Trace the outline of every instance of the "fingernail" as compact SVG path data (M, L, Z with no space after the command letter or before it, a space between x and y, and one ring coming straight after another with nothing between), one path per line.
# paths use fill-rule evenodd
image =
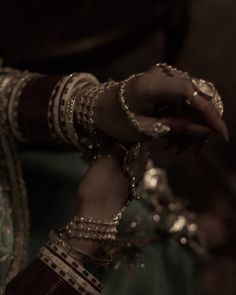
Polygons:
M229 142L229 134L228 129L225 123L222 119L219 119L217 125L218 129L217 127L219 133L223 136L226 142Z

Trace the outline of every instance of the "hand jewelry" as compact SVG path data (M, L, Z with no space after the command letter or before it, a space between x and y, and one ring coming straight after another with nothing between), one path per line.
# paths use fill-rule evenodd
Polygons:
M118 83L113 81L109 81L109 82L88 87L85 90L79 91L78 95L80 95L80 100L79 98L76 104L76 115L78 123L91 133L94 133L96 129L94 125L95 125L95 110L97 103L97 99L106 91L116 86Z
M191 82L193 86L195 91L194 91L193 95L195 98L198 94L208 99L210 99L221 116L223 115L224 109L222 99L215 87L213 83L203 80L204 79L191 78L189 74L186 72L179 70L176 68L171 66L164 63L165 64L158 64L153 68L157 68L159 69L168 75L174 77L180 78L184 80L189 81ZM186 100L186 104L191 104L191 99Z
M87 218L76 216L73 217L71 221L68 222L62 229L66 234L69 239L86 240L107 241L115 241L117 238L117 227L124 211L125 207L110 220L95 220L91 218Z
M194 94L195 93L197 92L200 95L208 99L210 99L215 106L221 117L223 115L224 109L223 103L221 98L213 83L208 82L202 79L198 79L194 78L192 79L191 80L192 84L195 90ZM194 95L196 96L198 94Z
M135 113L134 113L130 110L126 100L126 95L125 95L127 83L133 79L139 77L143 75L143 73L138 74L134 75L131 76L120 84L119 96L119 100L121 105L127 116L130 122L137 131L142 134L150 136L154 138L159 138L169 133L170 131L170 127L162 123L158 122L158 120L151 126L147 128L146 128L139 122L138 118Z

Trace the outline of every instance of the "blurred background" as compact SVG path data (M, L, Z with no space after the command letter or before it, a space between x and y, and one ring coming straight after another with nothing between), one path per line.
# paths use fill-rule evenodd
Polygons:
M170 0L122 1L49 1L24 1L1 1L0 10L4 12L0 20L0 53L6 65L49 73L65 73L84 70L94 72L102 81L108 78L121 79L133 73L145 70L158 62L167 62L187 71L192 75L214 82L222 95L225 106L225 117L230 133L230 142L226 143L215 134L200 153L190 151L180 154L175 149L165 150L159 144L153 148L153 154L157 165L167 170L172 189L177 196L190 201L191 207L199 213L199 223L207 234L215 258L207 264L202 274L206 294L216 295L221 294L227 295L236 294L236 250L235 245L236 223L236 162L235 151L236 139L235 100L236 70L236 2L232 0ZM45 172L37 153L23 155L26 176L33 181L28 185L31 196L37 183L35 179ZM50 166L52 174L66 166L67 160L57 167L51 155L45 161L52 161ZM40 202L30 200L33 212L37 211ZM33 218L33 227L39 217L36 212ZM40 197L45 189L45 184L39 192ZM34 169L31 168L33 158ZM35 165L38 171L35 175Z

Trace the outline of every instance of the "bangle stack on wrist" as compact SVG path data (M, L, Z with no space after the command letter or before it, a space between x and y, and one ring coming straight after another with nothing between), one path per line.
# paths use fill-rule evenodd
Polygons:
M67 238L64 230L60 228L55 228L57 229L52 230L49 235L49 242L46 244L56 245L56 246L61 248L65 253L73 258L79 263L83 265L91 264L97 267L103 267L107 268L111 263L112 261L112 257L103 252L103 253L97 256L88 255L79 249L71 246L70 242Z
M63 251L65 255L69 256L76 260L78 264L79 263L85 264L90 263L98 267L108 267L112 261L111 255L106 254L103 250L103 253L99 255L99 257L89 255L71 245L71 241L80 240L88 241L88 240L101 243L105 246L110 246L109 242L113 242L117 240L117 227L122 217L126 207L124 207L110 220L97 220L90 218L86 218L75 216L63 227L52 230L49 235L49 241L47 244L48 247L55 247L59 248Z
M56 273L65 281L72 287L81 294L90 294L97 295L101 294L102 286L100 282L79 263L73 257L69 255L61 248L59 246L52 243L48 243L43 247L39 251L38 258Z
M71 143L77 147L79 146L79 139L74 127L74 109L76 96L79 91L84 88L88 87L88 85L93 85L98 84L98 81L93 75L85 73L75 73L61 79L57 84L52 92L51 97L49 102L48 113L48 122L51 133L54 138L65 143Z
M118 83L113 81L110 81L105 83L96 85L88 88L79 92L80 96L80 99L78 100L77 107L76 117L79 124L80 124L87 130L91 133L94 133L96 129L94 125L95 125L95 109L97 104L97 100L99 96L100 96L106 91L118 85Z

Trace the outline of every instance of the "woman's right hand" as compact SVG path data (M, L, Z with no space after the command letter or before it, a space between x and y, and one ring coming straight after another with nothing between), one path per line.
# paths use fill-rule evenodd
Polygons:
M136 77L128 82L126 86L126 99L130 109L137 117L139 121L145 128L149 128L157 121L170 127L170 134L176 137L181 136L205 137L212 132L216 132L220 134L228 141L228 133L226 125L220 115L212 101L199 93L196 95L195 90L190 79L183 79L178 76L173 76L169 75L157 68L152 68L141 75ZM118 97L118 92L119 85L105 92L98 98L95 116L95 123L96 127L119 141L126 142L136 142L145 138L132 126L120 104ZM197 118L188 114L180 117L170 114L157 118L155 113L159 106L165 104L180 105L181 102L184 105L186 101L191 101L191 105L189 109L197 114Z

